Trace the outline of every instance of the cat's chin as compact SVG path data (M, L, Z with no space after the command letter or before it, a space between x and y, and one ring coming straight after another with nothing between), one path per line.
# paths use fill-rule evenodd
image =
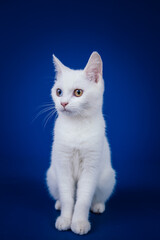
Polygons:
M67 116L77 116L77 112L75 111L73 111L66 109L58 111L62 114L66 115Z
M73 112L67 109L63 109L65 110L60 110L61 113L67 115L72 115L73 113Z

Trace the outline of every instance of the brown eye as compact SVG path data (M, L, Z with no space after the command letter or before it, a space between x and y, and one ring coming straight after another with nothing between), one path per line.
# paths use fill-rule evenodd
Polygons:
M80 89L76 89L75 91L74 89L74 96L78 97L82 96L83 92L84 91Z
M61 95L62 97L62 93L63 93L61 89L59 87L56 91L56 95L60 97Z

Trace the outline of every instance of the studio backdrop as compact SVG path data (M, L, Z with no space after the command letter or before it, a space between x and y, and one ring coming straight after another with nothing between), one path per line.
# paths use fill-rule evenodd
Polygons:
M159 69L160 43L159 28L160 17L158 1L44 1L1 1L0 6L0 143L0 197L2 202L1 207L1 228L0 233L1 239L9 239L11 236L16 239L33 239L37 238L48 239L66 239L77 238L71 232L63 233L57 232L52 225L52 221L57 215L53 209L54 204L48 195L45 183L46 170L49 166L50 160L53 131L56 114L46 124L47 112L39 114L45 104L51 103L51 89L54 83L55 75L52 57L53 53L67 66L74 69L83 69L86 64L91 53L96 50L101 55L103 62L103 74L105 85L103 111L107 126L106 132L109 140L112 154L112 164L117 173L117 185L110 204L109 220L106 215L97 218L92 216L95 226L99 224L98 228L94 227L88 238L92 238L100 236L107 236L111 239L129 239L140 236L153 237L152 239L158 239L157 223L158 217L158 204L160 184L159 177L159 162L160 158L159 137L160 131L159 92L160 82Z

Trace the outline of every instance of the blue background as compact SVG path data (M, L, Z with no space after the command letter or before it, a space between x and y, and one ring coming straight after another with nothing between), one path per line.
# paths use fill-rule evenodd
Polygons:
M40 109L39 106L51 101L50 90L54 81L54 68L52 62L53 53L66 65L74 69L84 68L92 51L97 50L102 57L104 66L104 78L106 87L104 97L104 115L107 121L107 132L111 147L113 166L117 173L117 186L114 194L108 203L106 212L100 216L91 215L92 230L84 239L104 238L111 239L159 239L158 221L160 216L159 197L160 183L159 179L160 153L159 141L160 135L160 113L159 109L160 95L159 91L160 83L159 67L160 63L160 10L158 1L62 1L0 1L0 3L0 147L0 239L79 239L80 237L70 232L58 232L54 227L54 221L58 214L54 209L54 203L49 197L45 183L45 172L49 166L54 118L43 128L44 114L32 121Z

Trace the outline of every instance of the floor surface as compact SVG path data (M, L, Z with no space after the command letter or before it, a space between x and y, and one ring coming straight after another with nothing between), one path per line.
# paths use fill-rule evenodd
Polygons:
M46 186L44 184L21 180L12 180L5 182L3 179L3 183L1 180L0 217L0 239L3 240L14 239L18 240L33 239L57 239L82 239L82 236L76 235L70 231L62 232L57 231L54 226L55 219L59 215L58 211L54 210L54 201L49 197ZM159 229L160 205L159 207L160 197L156 191L137 191L133 190L129 191L121 191L117 189L106 206L106 212L100 215L90 213L90 219L92 226L92 228L89 234L83 236L83 239L118 239L128 240L137 239L160 239Z

